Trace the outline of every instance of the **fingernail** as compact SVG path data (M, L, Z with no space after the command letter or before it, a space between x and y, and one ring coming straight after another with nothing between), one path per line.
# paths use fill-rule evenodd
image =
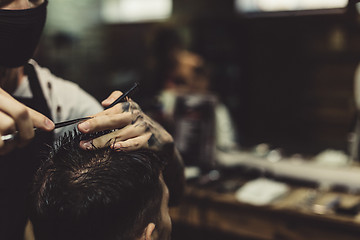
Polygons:
M53 129L54 127L54 123L52 121L47 118L45 118L45 122L44 122L46 127L49 129Z
M79 128L80 128L85 131L89 131L90 127L90 126L89 122L82 122L84 123L80 123L78 127Z
M93 148L92 141L83 141L85 142L81 142L82 147L88 150L92 150Z

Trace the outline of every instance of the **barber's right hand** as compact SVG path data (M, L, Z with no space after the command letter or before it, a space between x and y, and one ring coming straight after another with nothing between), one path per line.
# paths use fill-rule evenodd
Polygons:
M16 100L4 90L0 88L0 155L3 155L9 152L15 148L24 146L31 141L34 136L34 127L47 131L53 130L55 126L52 121L42 114L24 105ZM15 142L11 140L5 142L1 140L1 136L9 134L16 131L20 132L18 137Z

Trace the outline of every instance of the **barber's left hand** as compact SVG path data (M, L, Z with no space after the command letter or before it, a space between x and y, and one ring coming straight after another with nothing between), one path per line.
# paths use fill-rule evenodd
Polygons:
M169 144L173 144L173 138L162 126L153 120L142 111L138 104L131 100L118 104L97 114L93 118L79 124L78 127L79 131L86 133L90 133L112 129L118 129L113 132L89 141L82 141L79 146L84 149L101 148L109 145L116 150L126 151L130 151L142 148L148 148L156 151L160 151ZM123 93L119 91L115 91L105 100L101 103L104 107L108 106Z

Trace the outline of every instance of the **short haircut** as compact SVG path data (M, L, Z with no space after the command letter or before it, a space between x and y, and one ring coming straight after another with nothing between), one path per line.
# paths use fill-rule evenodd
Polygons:
M33 190L30 196L29 216L34 228L35 240L62 239L74 239L129 240L140 236L148 223L152 222L158 224L160 217L160 209L163 192L161 182L159 178L164 165L155 152L146 149L129 152L115 151L110 148L98 149L92 151L79 149L79 143L85 136L74 132L64 136L52 151L49 157L38 170L34 180Z

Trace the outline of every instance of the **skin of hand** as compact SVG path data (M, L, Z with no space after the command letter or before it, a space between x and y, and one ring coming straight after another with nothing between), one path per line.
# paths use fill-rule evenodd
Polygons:
M34 110L27 107L16 100L11 96L7 92L0 88L0 136L12 133L19 130L19 137L14 141L8 141L4 142L0 137L0 155L3 155L9 152L15 148L25 146L34 136L34 127L39 128L46 131L50 131L54 129L54 123L44 115Z
M84 149L101 148L110 145L111 148L122 151L130 151L142 148L148 148L157 151L161 151L166 144L173 143L173 138L161 125L154 121L142 111L138 104L130 99L126 102L120 103L115 106L93 116L94 118L81 123L78 126L79 131L85 133L89 133L111 129L117 129L114 131L105 135L89 141L82 141L79 146ZM120 91L115 91L105 100L101 103L104 107L108 106L122 94Z

